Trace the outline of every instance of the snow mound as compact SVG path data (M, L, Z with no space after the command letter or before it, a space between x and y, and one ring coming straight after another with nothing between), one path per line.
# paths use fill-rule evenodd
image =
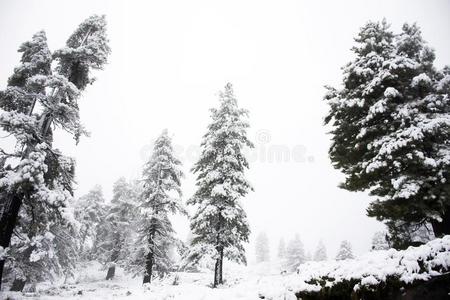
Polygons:
M308 262L303 264L298 268L297 273L286 276L282 282L277 282L278 290L274 290L274 282L269 286L265 286L259 293L269 299L280 299L280 295L284 294L288 291L296 293L303 292L318 292L325 287L331 287L344 281L354 283L353 290L356 291L362 288L371 288L388 279L392 278L396 279L405 284L410 284L416 281L425 281L435 276L441 275L450 270L450 234L440 239L436 239L418 247L410 247L406 250L398 251L394 249L373 251L355 259L339 261Z

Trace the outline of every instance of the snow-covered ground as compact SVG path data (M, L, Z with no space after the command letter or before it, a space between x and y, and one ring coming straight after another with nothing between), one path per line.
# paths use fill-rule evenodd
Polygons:
M355 259L340 261L308 262L299 266L299 273L285 275L281 274L280 262L270 262L247 266L243 266L227 263L224 270L226 282L223 286L215 289L211 288L213 272L188 273L184 272L174 273L164 279L152 281L151 285L145 286L141 284L142 278L132 278L118 269L115 278L111 281L105 281L106 271L97 263L92 262L80 267L77 277L71 283L58 285L42 284L37 286L37 292L25 294L4 293L2 299L40 299L44 300L75 299L103 300L112 299L146 299L163 300L167 299L188 300L222 300L243 299L247 300L260 299L261 294L267 300L296 300L294 292L307 291L317 291L321 289L321 285L310 283L312 279L321 279L326 281L326 286L331 286L345 280L352 280L355 285L352 289L357 290L362 286L374 286L390 277L394 277L405 283L411 283L417 280L426 280L450 271L450 235L440 239L436 239L418 247L411 247L406 250L398 251L393 249L373 251Z
M107 300L112 299L161 300L165 299L190 300L250 299L260 299L258 293L262 290L266 291L269 284L273 285L274 289L273 294L278 293L278 299L296 299L293 293L284 293L280 290L283 275L280 275L278 262L273 262L244 267L232 264L226 265L225 276L226 282L222 287L214 289L210 287L213 277L213 272L191 273L181 272L171 275L165 279L153 281L151 285L147 287L142 286L142 278L132 278L118 269L113 280L105 281L106 272L99 264L93 263L81 267L78 276L75 281L69 284L53 285L37 285L37 293L5 293L2 297L13 299L33 299L48 300L71 299ZM179 277L178 284L174 285L175 276Z

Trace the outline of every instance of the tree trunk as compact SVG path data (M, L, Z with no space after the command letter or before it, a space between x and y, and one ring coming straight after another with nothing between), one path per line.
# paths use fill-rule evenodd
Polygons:
M153 266L153 254L151 251L147 254L146 263L146 268L144 278L143 280L143 284L147 283L151 283L152 272Z
M0 260L0 293L1 291L1 283L3 279L2 276L3 271L5 263L5 260Z
M216 259L214 277L214 282L213 287L215 288L219 285L223 284L223 248L219 248L218 251L219 253L219 257Z
M220 266L219 258L217 258L215 264L214 275L214 279L213 288L216 288L217 287L219 283L218 284L219 270L219 264Z
M113 279L115 274L115 264L111 265L108 269L107 273L106 280Z
M16 278L13 282L12 287L11 285L10 291L21 292L22 292L24 287L26 283L26 281L22 279L18 279Z
M219 273L220 277L219 275L219 284L223 284L223 248L221 248L220 251L220 258Z
M22 202L22 195L14 193L12 194L7 193L3 199L0 199L5 202L2 207L2 212L0 218L0 245L3 249L9 247L11 239L12 234L16 224L17 218ZM1 289L1 282L5 261L4 259L0 261L0 291Z
M218 285L223 283L222 277L223 255L223 247L221 244L221 238L220 234L222 225L222 218L221 211L218 215L218 221L216 227L216 250L218 253L218 257L216 260L215 268L214 281L213 287L216 288ZM219 209L220 211L223 209Z
M447 234L450 234L450 207L447 207L446 211L445 212L441 217L442 217L442 222L439 222L436 220L431 221L431 223L434 233L436 237L441 237Z

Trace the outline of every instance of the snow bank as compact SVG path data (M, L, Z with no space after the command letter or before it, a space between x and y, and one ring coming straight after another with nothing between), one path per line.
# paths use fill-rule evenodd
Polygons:
M389 279L395 279L406 285L419 281L425 281L434 276L440 275L450 271L450 235L440 239L436 239L418 247L411 247L400 252L394 249L373 251L355 259L339 261L308 262L298 267L298 273L285 276L283 282L273 282L269 285L262 287L260 294L267 299L283 299L279 297L288 290L295 293L306 292L318 292L324 288L331 288L343 282L353 285L353 292L362 289L370 289ZM276 285L278 285L278 291L276 291Z

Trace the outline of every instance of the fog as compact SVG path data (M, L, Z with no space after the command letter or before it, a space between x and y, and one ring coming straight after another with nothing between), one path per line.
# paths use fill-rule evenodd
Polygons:
M209 1L103 1L95 0L70 2L68 1L0 1L0 88L4 89L7 79L21 58L16 48L41 28L46 31L51 50L57 50L81 21L92 14L106 14L112 53L108 66L98 76L97 82L88 88L80 103L81 118L92 136L83 138L77 147L64 133L56 133L55 142L66 154L74 156L77 162L77 197L83 194L96 184L101 184L107 199L111 197L113 182L121 176L131 179L139 178L142 166L148 156L153 141L164 128L168 129L184 166L186 177L183 183L184 199L190 198L195 188L195 178L189 171L196 159L201 139L210 120L209 109L219 104L217 95L227 82L233 83L239 104L250 111L250 137L257 147L247 154L251 163L248 177L256 190L241 200L247 212L253 238L261 231L266 231L274 249L282 236L287 240L299 233L307 251L313 251L320 239L327 245L329 256L334 257L341 239L350 240L357 255L368 250L373 233L383 228L382 224L366 216L365 211L371 199L366 193L348 192L337 187L344 177L332 167L327 153L330 142L329 129L322 122L328 108L323 100L324 85L339 86L342 74L341 67L350 61L354 37L365 21L386 19L398 32L403 22L417 22L422 29L423 36L436 51L436 66L441 67L450 61L450 1L445 1L339 1ZM188 232L188 219L178 216L174 224L181 238ZM248 255L253 256L254 251L250 243Z

